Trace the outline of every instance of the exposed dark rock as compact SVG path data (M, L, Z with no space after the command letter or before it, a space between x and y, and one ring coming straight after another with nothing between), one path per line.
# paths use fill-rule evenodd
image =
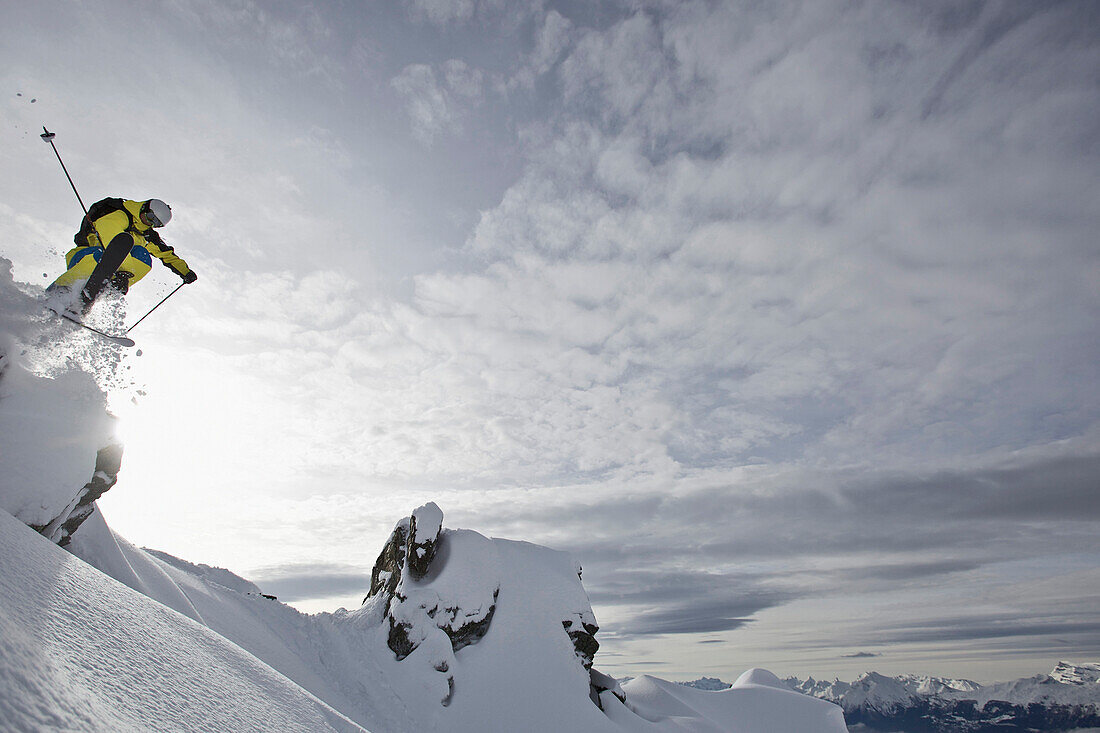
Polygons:
M574 628L573 620L564 620L562 624L573 643L576 656L581 660L585 668L590 670L594 662L594 658L600 646L594 636L600 628L593 624L582 624L580 628Z
M499 595L499 588L492 594L493 601L483 618L469 621L457 627L453 627L453 620L461 609L453 608L446 609L452 618L452 624L445 626L444 630L451 640L453 650L457 652L462 648L476 643L485 636L489 629L496 609L496 602Z
M372 572L371 587L364 601L384 591L387 596L393 596L405 573L414 580L421 580L426 576L437 553L442 514L434 504L429 504L430 510L422 507L396 525L383 549L377 559ZM422 518L418 529L418 516Z
M438 535L441 530L441 526L418 526L418 518L416 512L409 518L410 530L406 555L409 574L414 580L421 580L426 576L435 557L438 543ZM423 519L420 524L424 524Z
M500 589L493 593L493 602L483 616L455 626L462 608L425 609L428 616L435 621L435 625L447 634L454 652L478 642L488 633L496 608L496 602ZM410 640L409 632L412 628L410 624L396 620L389 614L390 629L387 642L389 647L395 654L398 660L402 660L414 651L417 645ZM399 594L393 595L397 603L403 603L408 600Z
M402 577L402 570L405 560L411 520L406 518L396 525L383 549L377 559L372 571L371 586L368 594L364 601L384 591L386 597L392 597Z
M396 621L391 614L388 617L390 628L387 640L387 644L394 653L398 661L404 660L410 654L415 650L416 646L409 637L409 632L412 627L408 624ZM397 598L402 602L404 599Z

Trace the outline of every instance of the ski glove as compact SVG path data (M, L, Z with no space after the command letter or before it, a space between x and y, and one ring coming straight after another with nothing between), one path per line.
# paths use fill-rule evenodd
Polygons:
M182 276L183 284L189 284L194 283L197 279L197 274L193 271L189 271L186 275Z

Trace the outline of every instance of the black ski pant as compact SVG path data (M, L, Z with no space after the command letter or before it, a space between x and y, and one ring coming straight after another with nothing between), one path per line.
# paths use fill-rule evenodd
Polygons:
M81 291L82 308L83 312L87 313L103 288L112 277L130 252L134 243L133 237L126 231L115 236L105 249L99 261Z

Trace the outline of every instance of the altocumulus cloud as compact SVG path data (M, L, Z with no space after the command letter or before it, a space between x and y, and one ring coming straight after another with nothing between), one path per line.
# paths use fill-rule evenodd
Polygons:
M1088 81L1097 73L1096 12L1080 2L1048 6L916 4L903 5L682 3L626 13L602 27L557 23L554 63L519 65L543 70L531 103L555 102L539 120L519 120L526 166L497 206L485 210L465 249L473 266L421 275L410 303L370 307L328 335L342 344L322 376L340 398L318 397L336 423L359 421L362 443L329 452L368 476L454 488L452 522L547 541L580 554L596 607L646 603L647 611L618 619L611 629L626 636L733 630L768 608L826 594L977 582L975 572L1018 557L1056 559L1066 552L1094 553L1100 351L1092 332L1097 319L1096 191L1099 105ZM395 83L421 104L422 133L435 134L459 112L464 96L446 93L444 68L408 67ZM996 625L945 623L934 631L899 631L899 641L989 637ZM471 18L472 6L431 10L432 17ZM1027 635L1063 625L1003 626ZM641 562L674 586L636 574ZM623 592L615 578L631 578L635 591ZM750 559L761 571L736 573Z

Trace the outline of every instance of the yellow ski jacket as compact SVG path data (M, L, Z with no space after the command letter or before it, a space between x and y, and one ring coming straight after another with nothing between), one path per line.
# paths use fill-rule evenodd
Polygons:
M140 213L144 202L114 198L107 198L93 204L74 239L76 246L66 254L67 271L58 278L54 285L70 286L78 280L89 276L103 251L104 243L109 243L120 234L128 234L133 240L131 251L118 270L131 274L130 285L141 279L151 270L152 257L157 257L171 270L182 278L186 277L191 271L186 262L175 253L172 247L166 244L155 230L141 220Z

